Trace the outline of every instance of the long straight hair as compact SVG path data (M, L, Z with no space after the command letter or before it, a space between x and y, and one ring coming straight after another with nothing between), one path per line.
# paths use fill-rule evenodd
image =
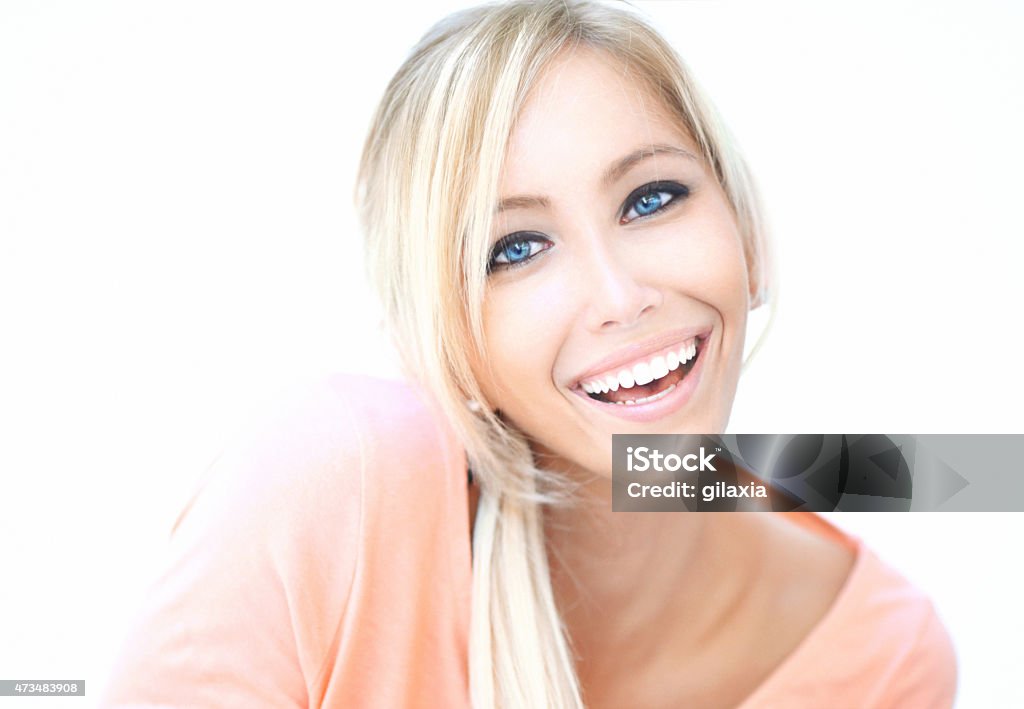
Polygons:
M469 651L470 693L476 709L525 707L578 708L583 706L573 654L554 599L545 549L542 505L567 503L566 482L537 467L526 439L491 409L474 377L471 361L488 362L484 345L482 315L490 237L505 152L517 116L541 73L560 53L580 46L602 52L632 73L694 139L722 187L735 214L756 295L752 306L763 303L771 274L758 199L744 163L676 53L658 33L628 6L587 0L518 0L461 11L439 22L420 41L392 79L376 113L363 153L356 198L365 232L368 271L407 375L424 385L461 440L481 492L473 536L472 616ZM470 410L467 400L483 404Z

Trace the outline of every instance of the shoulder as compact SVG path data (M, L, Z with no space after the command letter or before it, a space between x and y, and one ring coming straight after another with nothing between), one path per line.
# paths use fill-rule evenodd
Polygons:
M347 512L356 515L367 495L403 489L413 493L437 489L438 478L450 474L459 463L460 447L423 392L406 382L337 373L317 380L284 394L229 444L213 463L179 521L201 513L203 505L217 507L217 514L257 512L268 521L279 519L293 525L310 519L322 524ZM334 512L325 517L316 512Z
M334 615L346 607L357 574L394 558L436 554L444 540L436 536L452 528L459 482L465 487L465 476L459 470L461 450L447 427L437 418L426 396L405 382L349 375L333 375L295 389L283 397L222 451L174 526L171 545L183 568L193 569L188 576L207 581L225 565L255 581L260 578L307 604L308 615Z
M209 470L175 525L162 574L151 587L127 640L102 705L145 703L179 706L305 706L304 697L320 691L337 653L338 637L367 613L366 606L399 578L413 578L446 550L465 515L455 515L457 484L466 478L455 473L460 449L419 391L401 382L337 374L301 388L284 398L225 449Z
M874 650L874 656L864 656L863 666L874 668L878 681L874 703L880 706L952 707L957 687L957 658L952 640L929 596L868 549L864 548L849 602L851 614L844 623L851 633L856 629L863 638L864 644Z
M797 525L824 539L852 550L852 563L838 585L836 575L843 566L842 557L818 552L813 558L829 566L820 574L816 569L797 577L796 585L813 586L823 579L825 584L834 585L830 601L818 621L757 695L751 698L757 707L828 706L907 706L935 708L952 706L957 684L957 664L953 644L929 596L875 554L860 539L842 531L817 515L804 512ZM793 703L798 695L803 703Z
M231 533L222 539L239 541L250 548L262 543L281 575L295 579L329 576L352 579L357 569L384 559L435 553L445 539L437 537L462 520L465 506L465 456L450 426L441 418L427 394L408 382L337 373L296 389L223 453L212 469L194 504L218 518L198 525L208 533L211 522Z

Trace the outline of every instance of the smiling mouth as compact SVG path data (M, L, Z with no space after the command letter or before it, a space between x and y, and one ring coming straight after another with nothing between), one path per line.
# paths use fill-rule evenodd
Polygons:
M627 406L650 403L666 396L674 390L694 367L703 349L705 337L696 336L673 349L637 363L629 367L581 382L579 386L591 399L605 403Z

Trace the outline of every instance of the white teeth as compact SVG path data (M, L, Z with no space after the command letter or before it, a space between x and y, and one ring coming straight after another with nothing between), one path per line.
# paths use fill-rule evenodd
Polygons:
M645 385L653 381L654 376L648 363L641 363L634 366L633 371L635 381L637 385Z
M610 374L602 378L581 382L581 387L587 394L599 394L616 391L620 388L628 389L638 385L645 385L662 378L694 358L696 354L696 339L692 339L677 350L654 357L649 362L641 362L628 369L622 369L616 374ZM631 405L637 402L616 402ZM639 402L647 400L640 398Z
M691 342L690 344L682 346L678 353L678 357L681 363L685 363L691 359L695 354L696 349L694 344Z
M664 397L668 395L678 385L674 384L666 389L653 395L635 400L637 404L645 403L659 399Z
M676 388L676 383L665 389L665 390L653 395L633 400L629 400L616 402L617 404L631 406L646 403L660 399L667 395Z
M659 379L667 375L670 370L667 365L665 357L659 356L653 359L650 366L652 374L655 379Z

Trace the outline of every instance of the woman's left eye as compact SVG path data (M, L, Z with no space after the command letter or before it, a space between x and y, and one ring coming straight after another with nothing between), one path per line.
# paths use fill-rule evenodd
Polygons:
M675 182L657 182L642 186L630 194L623 206L619 220L621 224L626 224L638 218L645 217L658 212L677 199L687 197L690 191L686 186Z

